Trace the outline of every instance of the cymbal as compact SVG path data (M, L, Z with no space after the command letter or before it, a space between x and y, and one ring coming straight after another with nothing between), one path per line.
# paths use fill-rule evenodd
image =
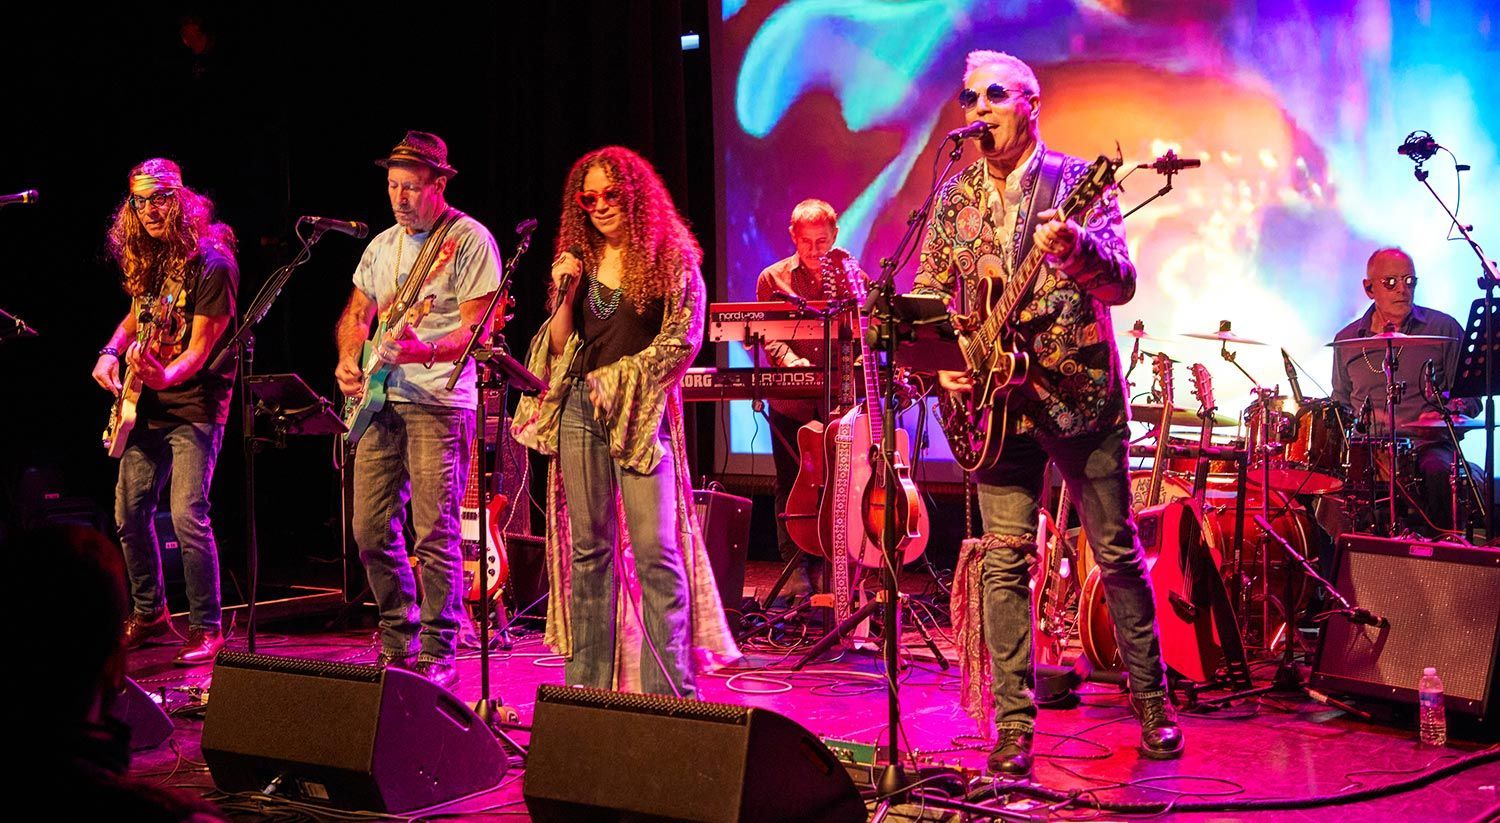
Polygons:
M1171 339L1149 334L1143 330L1132 329L1117 333L1121 337L1126 337L1153 342L1166 343L1175 342Z
M1242 337L1231 331L1225 330L1212 333L1185 333L1180 336L1190 338L1248 345L1268 345L1264 342Z
M1391 341L1393 345L1403 345L1409 343L1432 343L1440 341L1452 341L1458 338L1440 335L1409 335L1398 332L1381 332L1369 336L1343 339L1328 343L1325 347L1337 347L1361 345L1374 343L1384 345L1387 341Z
M1160 423L1164 407L1157 404L1131 404L1131 416L1133 422L1155 425ZM1173 408L1169 422L1170 426L1200 426L1202 422L1194 410L1182 408ZM1236 420L1216 411L1211 422L1214 427L1228 427L1238 425Z
M1429 417L1425 415L1414 421L1404 424L1404 428L1445 431L1446 425L1440 416ZM1479 420L1460 414L1454 416L1453 425L1456 431L1465 431L1479 429L1484 427L1484 423Z

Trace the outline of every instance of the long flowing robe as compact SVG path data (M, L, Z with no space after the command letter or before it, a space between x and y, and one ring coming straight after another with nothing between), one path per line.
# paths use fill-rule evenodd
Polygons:
M691 476L686 451L680 380L702 345L707 293L701 275L694 270L687 278L684 293L676 300L668 299L660 332L642 351L587 373L581 385L569 374L582 342L576 333L569 337L561 354L552 356L547 324L532 338L526 366L548 384L545 391L534 397L522 397L513 419L512 434L520 443L549 457L545 550L549 592L544 643L558 654L571 657L571 539L566 496L558 466L561 412L571 391L594 389L612 457L624 468L640 472L653 471L665 454L657 436L665 414L675 470L674 494L679 538L688 583L690 644L695 670L703 671L732 662L741 656L727 624L693 502ZM641 634L633 614L639 613L641 595L622 507L617 491L615 505L623 561L615 572L620 591L616 612L615 688L638 688Z

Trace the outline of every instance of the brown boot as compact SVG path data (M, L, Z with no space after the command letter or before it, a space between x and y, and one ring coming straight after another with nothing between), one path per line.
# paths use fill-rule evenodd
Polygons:
M139 647L149 640L167 633L171 630L170 616L165 608L153 615L143 615L137 612L133 612L124 623L124 644L126 649L134 649Z
M213 662L215 657L226 641L219 632L191 626L189 630L186 644L174 660L174 664L182 666L194 666Z

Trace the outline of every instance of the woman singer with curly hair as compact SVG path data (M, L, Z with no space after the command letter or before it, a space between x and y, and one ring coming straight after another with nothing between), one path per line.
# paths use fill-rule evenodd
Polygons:
M651 164L629 149L608 146L581 157L567 176L554 263L552 317L532 341L527 365L549 384L542 396L521 401L512 431L522 443L552 457L548 501L547 554L551 585L545 641L568 658L566 684L696 697L694 670L739 657L725 621L695 513L685 449L680 379L701 346L705 311L700 249Z

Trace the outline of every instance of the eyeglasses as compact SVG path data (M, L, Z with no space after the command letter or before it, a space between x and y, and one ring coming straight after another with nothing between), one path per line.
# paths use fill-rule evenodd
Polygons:
M1402 283L1409 288L1414 288L1417 282L1417 277L1414 275L1407 275L1403 277L1388 276L1378 281L1386 290L1393 291L1396 289L1398 283Z
M622 192L616 187L612 186L607 188L602 192L580 191L575 194L575 200L579 207L588 213L594 211L601 199L610 207L617 207L621 204L623 197Z
M990 84L984 92L986 98L992 105L997 105L1008 99L1011 95L1022 96L1026 93L1024 89L1008 89L998 84ZM957 98L960 108L967 111L977 105L979 98L979 92L964 87L958 94Z
M154 193L148 197L130 195L127 201L132 209L138 212L144 210L148 204L153 208L162 209L175 197L175 190L168 189Z

